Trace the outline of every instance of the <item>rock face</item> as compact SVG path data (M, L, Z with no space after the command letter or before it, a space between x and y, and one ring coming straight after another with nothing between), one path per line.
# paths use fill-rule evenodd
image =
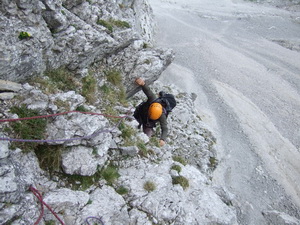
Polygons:
M159 65L147 72L146 77L151 77L152 81L158 78L161 71L172 61L173 52L157 49L146 49L151 45L153 33L152 10L146 0L121 0L107 1L97 0L87 1L83 0L77 1L44 0L36 1L27 0L23 1L11 0L3 0L0 6L0 29L1 33L0 50L0 79L15 81L22 81L49 70L63 66L79 72L88 67L93 63L108 58L112 67L119 63L126 65L123 60L127 60L130 66L119 66L128 77L133 77L145 72L139 65L146 62L149 66L154 63ZM128 86L127 91L131 96L134 92L132 86ZM141 40L139 45L144 47L136 47L135 40Z
M195 95L188 95L172 85L165 86L159 82L154 82L173 59L174 55L171 50L151 47L153 32L151 8L145 0L77 0L73 1L65 0L2 0L0 4L0 78L8 81L0 81L0 94L6 93L16 95L16 98L2 98L0 105L0 120L7 118L19 118L18 114L13 112L12 106L25 106L26 110L31 110L40 114L56 114L46 121L41 142L17 145L10 137L20 138L21 134L15 134L13 123L20 126L20 122L0 122L0 224L34 224L40 216L40 200L32 192L32 186L39 191L42 198L65 224L77 225L86 223L125 224L237 224L236 211L231 205L231 201L235 200L234 196L221 187L212 187L210 179L211 173L217 165L217 157L214 147L215 139L197 114L194 105ZM173 94L177 100L177 106L169 116L169 134L164 147L157 147L157 137L149 138L135 127L139 124L132 118L132 108L146 98L142 93L135 94L140 90L133 82L136 76L142 76L155 92L162 90ZM39 83L34 86L27 83L20 85L11 81L22 81L62 65L78 73L79 78L89 73L88 69L99 68L95 72L97 86L103 90L93 106L79 90L50 92ZM105 69L113 69L121 71L122 87L118 86L112 89L103 75ZM294 224L298 220L280 212L269 211L264 214L274 224L283 222ZM118 101L116 93L124 87L131 98L125 105ZM42 216L41 224L54 224L56 219L47 208ZM124 118L110 119L103 112L116 113ZM81 112L58 115L60 112L77 110L81 108ZM33 130L27 129L26 134Z
M39 202L29 190L31 184L43 194L43 199L58 215L67 224L82 224L90 217L96 217L106 224L191 224L200 223L237 224L235 210L227 204L229 200L218 194L210 184L210 173L212 169L209 158L216 157L213 145L214 138L203 125L194 108L192 96L182 92L174 86L165 87L157 81L152 87L155 92L159 90L170 90L176 97L178 104L174 110L169 116L170 133L165 147L159 148L139 131L130 135L131 145L125 145L124 132L119 126L115 127L103 116L80 114L69 114L55 117L48 122L46 132L46 140L67 139L89 135L102 128L111 130L88 139L48 143L48 152L54 146L54 151L61 151L61 170L57 175L51 176L39 167L44 164L37 150L27 153L18 149L13 151L9 148L10 142L1 142L0 192L1 206L1 223L13 222L17 224L33 224L39 216ZM20 94L23 98L15 99L17 105L27 104L37 110L44 112L51 110L60 110L55 100L59 96L66 99L70 107L76 106L81 100L82 96L70 92L46 96L38 88L25 84ZM127 108L119 107L121 111L127 112L132 106L146 97L139 93L131 99ZM129 116L123 123L131 129L136 129L137 122ZM42 220L50 222L56 219L46 210ZM7 117L18 117L10 113L9 108L4 109L0 112ZM76 184L83 188L85 182L92 181L84 190L76 188ZM69 179L75 176L82 178L74 183ZM116 173L111 169L111 165L118 168ZM87 108L96 110L92 106L86 105ZM116 174L114 179L110 178L111 174ZM190 141L183 141L190 136ZM176 157L183 158L179 161ZM51 160L46 162L51 165ZM188 125L182 127L183 123Z

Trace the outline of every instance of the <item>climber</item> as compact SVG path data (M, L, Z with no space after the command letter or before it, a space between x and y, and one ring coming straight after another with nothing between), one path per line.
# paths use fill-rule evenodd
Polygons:
M134 81L137 85L141 86L144 93L148 98L146 102L141 103L136 109L134 113L134 116L139 123L139 129L142 124L143 132L149 137L153 136L154 131L153 129L158 121L160 123L161 131L160 139L159 144L161 146L165 145L165 142L168 132L167 115L171 108L175 107L176 103L175 99L173 100L174 104L170 108L170 104L160 100L165 94L164 92L159 92L159 98L157 98L153 92L149 88L145 83L144 79L138 78ZM168 112L167 109L168 106L170 109ZM171 94L166 94L167 96Z

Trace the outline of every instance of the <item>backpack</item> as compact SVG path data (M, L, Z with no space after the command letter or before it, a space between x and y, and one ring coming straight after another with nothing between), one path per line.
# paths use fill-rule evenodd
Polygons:
M163 95L153 101L153 102L157 102L163 105L163 106L166 110L167 112L167 116L170 111L171 113L174 107L175 107L177 103L175 98L174 95L170 94L167 94L163 93Z

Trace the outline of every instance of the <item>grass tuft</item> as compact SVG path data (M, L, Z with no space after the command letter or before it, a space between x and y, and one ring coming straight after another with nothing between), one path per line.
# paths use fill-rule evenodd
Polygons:
M155 183L151 181L148 181L144 183L143 187L146 191L151 192L155 190L156 188L156 187Z
M107 70L109 71L105 71L105 74L107 78L108 82L109 82L114 85L120 87L122 83L122 79L121 72L117 70Z
M101 172L101 176L107 181L108 185L112 185L120 176L120 174L118 172L117 168L114 166L110 166L112 165L108 166L104 169Z
M63 149L64 151L64 146L62 145L40 145L35 149L35 153L39 161L40 168L46 171L51 175L54 173L52 172L60 172L61 164L61 156Z
M172 178L172 182L173 184L177 184L181 185L184 190L188 188L189 187L189 183L188 179L182 176L177 176Z
M178 172L179 174L181 172L182 168L178 165L173 165L171 168L171 170L174 170Z
M123 186L121 186L117 188L116 192L121 195L129 194L128 193L128 189L125 187Z
M112 33L113 31L113 27L125 28L129 28L131 27L129 23L125 21L117 20L112 19L106 20L99 19L96 23L106 28Z
M58 89L64 91L76 90L77 89L79 85L76 81L73 74L70 71L63 67L49 71L47 71L43 74L48 77L49 77L50 83L49 85L52 85Z
M97 81L95 77L92 75L90 74L88 75L82 79L82 85L83 83L82 90L81 94L86 98L87 102L92 104L96 102L97 96L96 97L97 85Z
M185 166L187 165L187 163L183 157L179 156L174 156L172 157L174 161L178 162Z
M34 119L30 120L25 120L12 123L11 122L11 127L7 131L12 132L15 137L15 138L40 140L44 139L45 134L46 130L47 122L45 119ZM10 109L11 113L15 113L20 117L18 118L30 117L39 116L39 112L36 110L29 109L24 105L19 106L21 107L15 106L14 106ZM16 142L14 147L18 147L26 151L34 150L38 145L38 143L25 142Z

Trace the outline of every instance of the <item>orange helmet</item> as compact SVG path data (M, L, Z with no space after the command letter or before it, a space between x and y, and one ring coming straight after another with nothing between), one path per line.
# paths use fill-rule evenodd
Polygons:
M163 111L162 106L160 103L152 103L150 106L148 111L149 117L151 120L155 120L159 119L162 114Z

